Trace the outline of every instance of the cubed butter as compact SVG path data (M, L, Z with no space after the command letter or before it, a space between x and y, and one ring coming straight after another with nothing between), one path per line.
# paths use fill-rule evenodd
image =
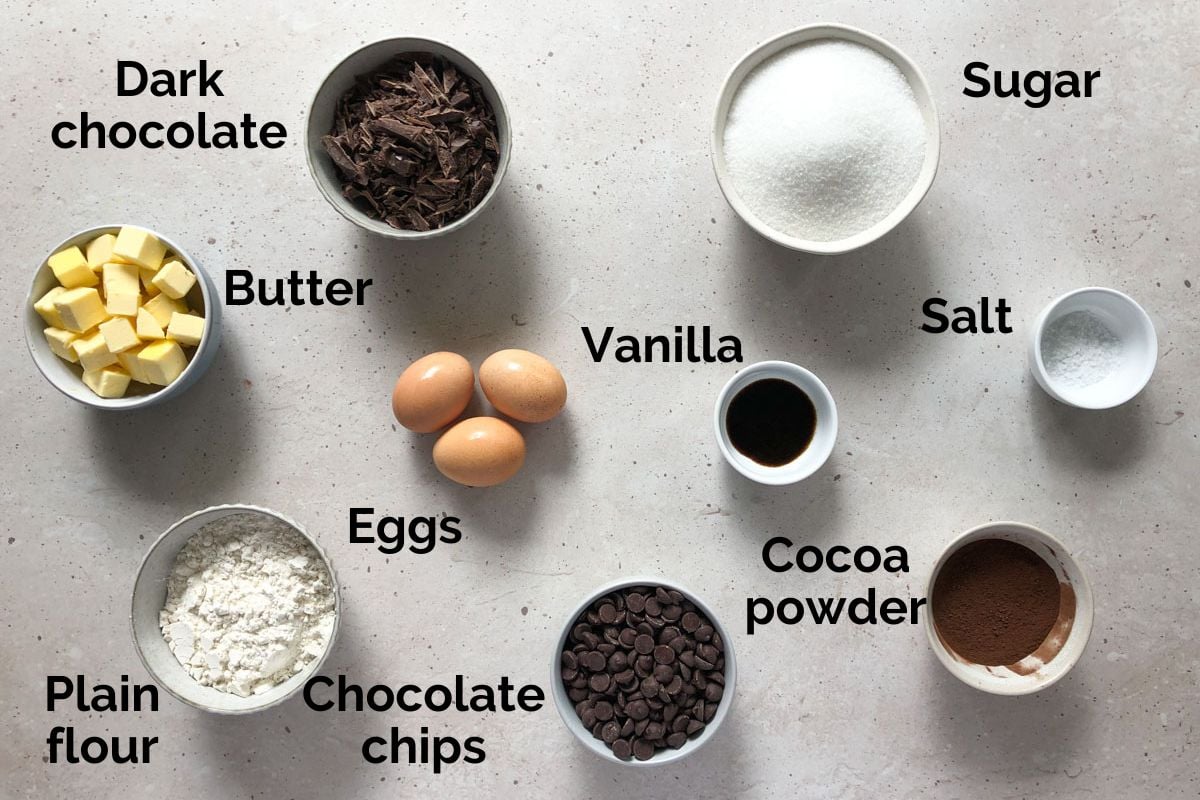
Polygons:
M143 307L138 309L136 320L136 332L139 338L145 340L161 339L166 338L166 334L161 326L150 311Z
M162 386L167 386L180 376L187 365L187 358L179 344L170 338L147 344L138 354L139 365L150 383Z
M125 317L115 317L100 324L99 329L110 352L116 354L137 346L142 343L129 319Z
M44 328L44 334L51 351L57 356L71 363L78 363L78 357L71 345L78 337L77 333L54 327Z
M108 349L105 339L100 331L83 336L73 341L72 346L85 372L100 370L107 366L118 363L117 356Z
M135 317L140 304L139 267L135 265L110 262L103 265L102 271L104 292L106 307L109 314Z
M65 327L63 321L54 304L54 300L68 290L60 286L56 286L49 291L34 303L34 309L43 319L47 324L53 327L61 328Z
M57 326L80 333L91 329L108 318L108 314L96 288L72 288L54 297L53 304L62 324Z
M170 297L165 294L159 294L145 302L143 307L151 314L161 327L165 329L169 325L172 313L187 313L187 306L179 300Z
M90 268L95 272L99 272L103 264L113 261L112 251L117 237L113 234L103 234L92 240L86 247L86 258Z
M123 226L117 235L112 254L122 261L157 270L161 265L166 249L165 245L158 240L154 235L140 228L129 226Z
M103 398L118 398L124 396L132 376L125 370L118 366L108 366L97 370L85 371L82 377L84 382L94 393Z
M66 288L87 287L95 286L99 281L79 247L70 247L56 253L48 258L47 263L61 285Z
M139 345L139 346L129 349L117 354L117 359L120 364L131 376L134 381L145 384L150 384L149 379L143 371L138 356L146 345Z
M200 316L176 312L172 314L171 320L166 331L167 336L185 346L198 346L203 335L206 320Z
M183 298L196 283L196 276L190 271L178 260L173 260L163 265L153 278L152 283L163 293L175 299Z
M157 270L143 268L139 268L141 282L144 288L144 292L148 297L152 297L160 293L161 289L153 283L153 279L157 273Z

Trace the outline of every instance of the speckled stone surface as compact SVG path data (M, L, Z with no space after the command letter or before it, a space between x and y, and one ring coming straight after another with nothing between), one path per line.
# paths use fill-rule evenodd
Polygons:
M135 3L3 3L0 132L6 228L0 446L3 723L0 794L15 798L749 797L1195 797L1199 791L1196 496L1200 454L1197 235L1196 4L1186 2L757 3L735 11L720 3L385 3L207 3L166 11ZM733 715L708 748L679 766L636 772L604 764L576 744L550 704L536 714L315 714L298 699L261 715L227 719L198 712L164 694L157 714L47 713L46 675L84 673L90 681L149 680L131 645L127 612L135 570L150 542L181 515L224 501L264 504L300 520L328 547L344 585L343 633L325 669L367 683L510 680L548 685L554 640L571 607L596 585L630 573L663 573L695 589L734 630L741 673ZM942 166L929 196L905 224L877 244L841 258L808 257L771 246L737 221L720 196L708 159L709 116L725 71L758 40L818 19L858 24L890 39L923 66L942 113ZM141 222L177 237L216 275L241 266L272 277L292 268L375 280L364 308L226 308L225 343L210 374L166 407L124 416L93 413L58 395L32 367L18 320L29 277L48 246L78 228L105 221ZM476 225L445 241L409 246L371 239L340 218L314 190L300 139L308 100L327 69L350 49L391 32L442 38L476 58L507 96L516 134L511 168L499 200ZM1096 598L1092 645L1067 679L1039 695L1015 699L982 695L957 682L933 658L921 627L782 626L744 635L747 596L921 594L930 566L950 537L982 521L1023 519L1058 534L1088 572ZM829 384L841 409L840 442L828 466L801 486L773 491L747 483L722 464L711 431L711 405L730 365L592 363L580 324L639 334L669 332L675 324L705 324L742 338L747 362L779 357L809 366ZM409 361L433 349L457 349L475 361L506 345L532 348L559 364L572 390L567 414L528 431L528 466L504 488L469 492L441 481L430 463L432 440L395 429L388 405L391 383ZM1148 389L1127 406L1101 414L1069 410L1046 397L1026 371L1025 335L1042 305L1083 284L1127 290L1149 310L1160 333L1160 365ZM286 124L288 146L274 151L58 151L49 144L50 126L85 110L107 121L253 116ZM774 575L760 564L762 542L779 532L816 545L904 545L913 567L908 575ZM1013 100L964 98L962 67L974 59L1004 68L1102 69L1096 97L1030 109ZM425 555L385 555L347 540L351 505L399 515L451 513L462 518L465 540ZM484 737L485 763L445 768L364 764L360 744L396 724L405 733ZM222 67L225 98L116 98L115 60L130 56L156 68ZM46 765L46 737L54 724L76 724L79 735L158 735L150 765ZM921 302L936 294L958 303L1003 295L1013 308L1013 335L934 336L919 331Z

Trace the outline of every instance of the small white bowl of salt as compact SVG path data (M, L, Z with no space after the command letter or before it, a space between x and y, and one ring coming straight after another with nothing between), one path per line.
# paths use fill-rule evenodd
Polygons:
M1156 331L1147 312L1130 297L1111 288L1088 287L1066 293L1047 305L1035 321L1030 340L1030 362L1033 375L1044 390L1058 401L1084 409L1107 409L1123 404L1138 394L1148 382L1156 366L1158 347Z

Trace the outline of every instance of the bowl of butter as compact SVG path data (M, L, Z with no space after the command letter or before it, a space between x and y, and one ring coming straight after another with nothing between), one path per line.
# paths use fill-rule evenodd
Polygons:
M220 337L220 305L214 284L195 259L169 238L146 228L130 225L101 225L82 230L57 244L36 269L24 310L26 340L35 365L56 389L82 404L105 410L127 410L156 404L178 394L196 382L215 357Z

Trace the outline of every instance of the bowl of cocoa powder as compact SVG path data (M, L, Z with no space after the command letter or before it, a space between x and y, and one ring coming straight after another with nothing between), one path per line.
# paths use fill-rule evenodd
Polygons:
M928 583L929 612L925 615L926 631L935 655L954 676L977 689L1000 695L1021 695L1039 691L1062 679L1078 661L1086 647L1093 624L1093 601L1090 587L1078 563L1055 537L1033 526L1017 522L992 522L966 531L949 544L934 567Z

